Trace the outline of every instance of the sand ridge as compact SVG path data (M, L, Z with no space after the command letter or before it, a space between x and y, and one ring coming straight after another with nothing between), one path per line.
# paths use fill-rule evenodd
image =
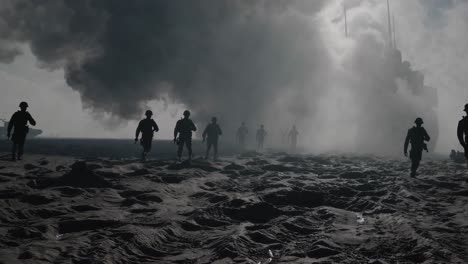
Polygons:
M363 156L325 155L321 156L247 153L215 162L196 159L191 163L175 163L171 160L151 160L144 163L134 160L87 159L83 160L51 156L31 156L20 162L0 161L0 263L455 263L468 263L468 195L467 186L468 174L465 166L442 160L423 161L418 178L414 179L408 176L409 161Z

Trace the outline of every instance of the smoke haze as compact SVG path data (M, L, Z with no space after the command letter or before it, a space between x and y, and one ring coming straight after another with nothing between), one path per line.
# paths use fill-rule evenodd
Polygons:
M466 28L466 3L453 1L451 5L440 6L422 1L392 1L392 10L397 20L397 45L403 52L403 58L412 64L389 63L389 52L385 1L369 0L347 1L349 38L344 36L343 1L234 1L222 0L200 1L126 1L122 0L45 1L2 0L0 8L0 61L10 63L21 53L22 45L27 44L38 60L40 67L50 70L62 70L67 84L79 94L84 107L99 115L111 116L114 122L138 118L152 100L166 100L171 104L182 104L193 110L195 119L203 126L212 114L218 116L226 131L233 131L243 120L248 123L252 132L261 122L277 138L295 123L300 130L301 140L310 151L334 151L400 153L406 131L417 116L423 117L434 139L440 133L438 149L444 151L454 143L455 129L467 92L462 88L467 78L463 71L467 44L456 32ZM421 68L426 76L426 85L438 88L439 102L432 107L428 101L413 92L412 84L405 77Z

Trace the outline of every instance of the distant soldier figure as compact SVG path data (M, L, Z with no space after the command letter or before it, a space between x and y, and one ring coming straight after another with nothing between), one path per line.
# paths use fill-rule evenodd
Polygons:
M465 156L468 160L468 116L465 116L459 121L457 129L457 133L458 139L460 143L463 146L464 150ZM468 115L468 104L466 104L464 108L464 110Z
M178 151L177 153L179 161L181 160L182 152L185 144L187 148L189 153L189 161L191 161L192 155L192 132L197 130L193 122L190 118L190 112L186 109L183 114L184 118L177 121L174 131L174 143L178 144Z
M138 126L136 130L135 141L135 143L138 142L139 134L142 133L142 136L140 142L143 148L142 157L143 162L145 160L147 155L150 151L151 149L154 132L158 132L159 130L158 126L155 121L151 118L153 114L151 110L148 110L145 112L146 118L140 121Z
M244 122L242 122L242 123L238 130L237 131L237 135L236 133L238 143L239 143L242 148L245 148L246 137L248 133L248 131L247 127L246 127Z
M257 131L256 136L256 140L258 145L258 149L262 150L264 146L264 141L267 134L267 133L264 128L264 127L263 123Z
M457 155L456 151L452 149L450 155L449 156L451 160L455 160L457 156Z
M7 137L10 138L11 131L14 127L13 135L11 137L13 143L12 152L12 160L15 162L16 158L21 161L24 150L24 145L26 138L26 136L29 131L29 127L27 126L28 122L35 127L36 121L32 117L30 113L26 111L29 105L25 102L20 102L19 106L21 110L14 113L11 118L8 125L7 132Z
M299 133L298 132L295 125L294 124L288 135L288 137L290 141L290 146L292 151L295 151L297 146L297 137Z
M416 177L416 172L419 166L422 156L423 149L427 151L427 146L425 142L431 140L427 132L422 126L423 122L422 118L417 118L415 121L416 126L409 129L406 138L404 146L404 155L407 156L407 152L408 144L411 143L410 158L412 162L411 171L411 177Z
M213 146L214 150L214 159L215 161L218 157L218 139L221 134L222 136L222 132L217 122L217 118L213 117L211 123L207 125L203 133L203 142L207 141L207 147L206 152L205 159L208 159L209 153L212 146Z

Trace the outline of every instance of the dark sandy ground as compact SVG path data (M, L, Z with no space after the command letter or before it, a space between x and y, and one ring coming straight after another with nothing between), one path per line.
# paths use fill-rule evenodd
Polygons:
M468 172L465 166L446 160L426 160L422 165L419 176L415 179L408 176L408 161L356 156L292 156L284 154L259 154L252 153L213 162L196 159L191 165L165 160L150 161L90 159L83 161L58 156L28 156L21 162L0 161L0 263L12 264L17 263L468 263Z

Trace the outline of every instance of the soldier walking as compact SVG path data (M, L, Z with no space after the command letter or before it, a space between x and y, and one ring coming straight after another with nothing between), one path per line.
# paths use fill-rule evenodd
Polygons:
M211 123L207 125L203 133L203 142L207 141L207 147L206 152L205 159L208 159L209 153L212 146L214 150L214 160L217 160L218 156L218 140L220 135L222 135L222 131L217 123L217 118L213 117Z
M464 149L464 153L467 160L468 160L468 116L465 116L459 121L457 129L457 136L459 141L461 145ZM464 110L468 115L468 104L466 104L464 108Z
M148 110L145 112L146 118L140 121L138 126L136 130L135 140L135 144L138 140L140 132L142 135L140 142L143 148L142 156L142 160L145 161L146 159L147 154L149 153L151 149L154 132L158 132L160 130L159 129L155 121L151 118L153 114L151 110Z
M424 127L422 127L423 122L422 118L418 117L415 121L416 126L409 129L405 140L404 149L404 155L407 156L408 143L411 143L410 158L412 162L411 171L411 177L416 177L416 172L419 166L420 162L422 158L422 154L423 150L427 150L427 146L425 142L430 140L430 138Z
M192 132L197 130L193 122L190 118L190 111L185 110L183 114L184 118L177 121L174 131L174 143L178 144L178 148L177 155L180 162L184 145L186 146L188 151L189 157L189 162L191 161L192 155Z
M8 124L7 133L7 137L10 139L11 132L14 127L13 134L11 137L13 143L12 150L12 161L15 161L16 159L21 160L24 152L24 146L27 135L29 131L28 123L34 126L36 125L36 121L34 120L29 112L27 112L28 104L24 102L19 103L20 111L15 112L12 116Z

